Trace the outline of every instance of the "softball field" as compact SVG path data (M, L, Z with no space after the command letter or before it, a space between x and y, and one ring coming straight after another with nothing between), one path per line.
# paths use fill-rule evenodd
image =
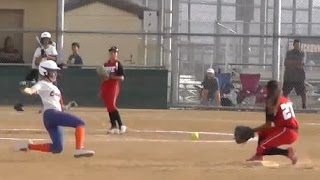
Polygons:
M62 154L56 155L38 152L14 152L14 144L24 139L32 139L36 141L49 141L49 137L42 124L42 115L38 113L39 107L27 107L25 112L16 112L10 107L0 107L0 180L42 179L51 180L69 180L73 179L82 180L105 180L109 179L130 180L162 180L173 179L177 180L202 179L229 180L246 180L250 179L269 180L285 179L296 180L314 180L319 179L320 169L320 119L318 114L306 114L296 113L300 124L300 138L294 146L299 157L299 161L295 166L291 165L289 160L284 157L266 157L267 160L278 162L281 166L271 168L245 162L247 158L251 157L255 151L257 141L253 140L244 145L238 145L234 143L232 133L236 125L245 125L256 126L264 122L264 114L260 112L243 112L200 110L136 110L120 109L121 115L128 128L128 133L121 135L107 135L106 130L109 126L107 114L103 108L77 108L69 111L83 118L86 122L86 145L88 149L92 149L96 151L95 157L77 159L73 158L74 144L73 128L65 128L65 148ZM199 132L200 138L195 141L191 139L191 132Z

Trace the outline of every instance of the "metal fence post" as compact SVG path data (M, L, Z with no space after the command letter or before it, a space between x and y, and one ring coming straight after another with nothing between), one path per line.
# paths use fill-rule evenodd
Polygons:
M280 56L280 44L281 40L279 36L280 36L281 32L281 1L283 0L274 0L274 11L273 34L273 61L272 59L273 64L272 77L274 80L280 81L280 63L281 65Z
M58 0L57 3L57 21L56 25L57 29L56 30L56 38L57 40L56 45L58 53L57 63L63 63L63 48L64 40L63 42L64 36L63 38L64 24L64 7L65 1L63 0Z

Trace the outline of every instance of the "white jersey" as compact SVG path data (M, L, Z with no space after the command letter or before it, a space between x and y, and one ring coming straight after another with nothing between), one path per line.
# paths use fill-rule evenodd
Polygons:
M49 44L47 49L44 49L47 55L53 56L57 56L58 54L56 49L55 46L51 45L50 46ZM38 69L38 67L35 63L35 59L40 56L41 56L41 49L39 46L35 51L33 58L32 65L32 69ZM45 57L40 61L47 60L47 58Z
M35 88L37 91L37 93L41 98L43 105L43 111L50 109L54 109L60 111L62 110L61 103L60 104L61 95L60 91L55 85L50 82L44 81L46 80L42 80L38 82L32 87Z

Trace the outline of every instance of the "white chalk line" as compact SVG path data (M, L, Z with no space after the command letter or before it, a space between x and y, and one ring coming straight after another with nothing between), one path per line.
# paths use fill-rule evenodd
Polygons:
M190 134L195 132L197 131L185 131L167 130L142 130L128 129L128 132L143 133L163 133L180 134ZM45 130L41 129L28 129L20 128L22 129L12 128L6 128L8 129L3 128L5 129L0 129L0 133L2 131L10 131L23 132L27 131L32 132L46 132ZM229 133L211 132L198 132L199 134L206 135L212 135L229 136L233 136L233 134ZM97 129L94 131L101 132L106 132L106 129Z
M131 142L153 142L174 143L181 142L188 143L195 143L193 142L202 143L232 143L235 141L233 140L185 140L163 139L157 139L135 138L109 138L105 135L94 135L100 137L104 137L101 139L90 139L90 141L107 142L124 142L122 141ZM190 134L193 132L189 131L177 131L155 130L129 130L129 132L144 133L162 133L183 134ZM4 129L0 129L0 133L1 131L24 132L47 132L43 129L42 129L20 128L2 128ZM198 132L199 134L227 136L231 136L232 134L227 133L209 132ZM0 137L0 140L5 140L18 141L29 140L28 138L3 137ZM30 139L30 140L35 141L50 141L50 139ZM94 131L102 132L106 132L106 130L104 129L97 129Z
M191 134L197 131L184 131L168 130L139 130L129 129L128 132L145 133L163 133L180 134ZM229 133L212 132L198 132L199 134L208 135L214 135L229 136L233 136L233 134ZM107 131L104 129L98 129L95 131Z
M27 129L23 128L19 129L15 128L7 128L9 129L4 128L2 129L0 129L0 133L2 131L18 131L22 132L26 131L35 132L45 132L45 130L41 129L31 129L25 128Z
M122 138L118 139L97 139L98 141L100 140L110 142L119 142L123 141L128 142L155 142L172 143L207 143L228 143L235 142L232 140L187 140L179 139L173 140L175 139L154 139L136 138ZM104 137L106 136L100 135L96 135L99 137Z
M45 141L49 139L36 139L22 138L7 137L0 137L0 140L4 140L19 141L27 140L38 141Z
M320 126L320 123L303 123L306 125L316 126Z
M234 141L232 140L181 140L163 139L153 139L135 138L126 138L114 139L107 138L103 139L91 139L87 141L93 142L91 141L98 142L151 142L170 143L212 143L234 143ZM50 139L43 139L21 138L7 137L3 137L5 138L0 137L0 140L19 141L24 141L28 140L37 141L50 141ZM69 141L73 141L75 140L69 139L67 140Z

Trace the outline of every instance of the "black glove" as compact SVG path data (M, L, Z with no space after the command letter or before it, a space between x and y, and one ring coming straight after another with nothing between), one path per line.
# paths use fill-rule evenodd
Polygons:
M14 109L17 111L24 111L23 106L23 104L19 103L18 103L14 105Z
M44 49L41 49L41 55L42 57L46 57L47 56Z
M56 65L61 69L64 69L62 68L66 65L64 63L60 63Z
M254 137L254 130L251 128L247 126L236 126L234 132L234 138L237 144L241 144L246 142L250 139Z

